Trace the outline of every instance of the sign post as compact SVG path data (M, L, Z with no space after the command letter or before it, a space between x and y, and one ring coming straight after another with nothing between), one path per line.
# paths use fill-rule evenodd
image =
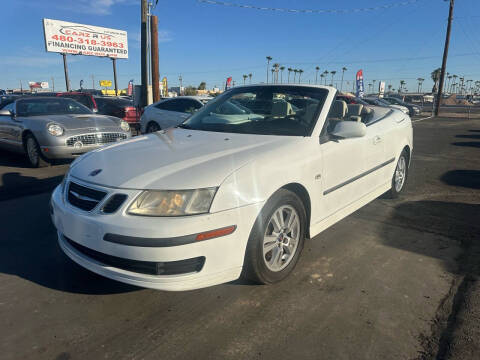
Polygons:
M63 58L64 72L65 76L66 90L68 93L70 90L70 84L69 80L68 69L67 62L66 53L64 53L62 54Z
M118 96L118 85L117 80L116 63L116 58L111 58L113 66L114 83L115 87L115 96Z

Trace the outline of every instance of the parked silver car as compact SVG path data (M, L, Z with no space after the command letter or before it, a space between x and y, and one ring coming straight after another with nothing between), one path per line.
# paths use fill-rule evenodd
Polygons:
M0 107L0 148L26 154L30 163L33 167L39 167L46 166L50 160L72 158L104 145L127 139L131 137L130 129L128 123L119 118L94 114L90 109L71 99L60 97L32 97L28 98L19 98L4 104Z

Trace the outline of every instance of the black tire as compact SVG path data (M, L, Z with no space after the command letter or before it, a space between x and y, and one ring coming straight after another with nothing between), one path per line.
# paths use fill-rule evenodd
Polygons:
M404 190L407 181L409 169L409 156L407 150L403 150L403 151L399 157L394 173L392 177L391 185L391 189L386 193L387 197L393 199L398 197L400 193ZM397 171L401 171L399 167L403 161L404 166L404 170L403 181L400 187L397 186L397 180L396 182L397 175Z
M45 167L50 165L49 163L43 155L40 147L35 137L31 134L27 134L24 140L24 145L28 161L33 168L38 168Z
M287 277L294 269L301 253L304 244L307 224L305 207L299 197L294 193L285 189L280 189L267 201L259 215L251 231L249 238L245 255L244 264L243 276L256 283L263 284L272 284L280 281ZM283 209L288 209L293 208L298 216L299 220L297 227L298 235L298 239L296 249L292 251L288 261L283 262L284 268L277 271L272 271L267 264L267 258L269 253L264 254L264 237L269 230L269 227L274 225L269 221L273 220L272 216L280 210L283 215ZM273 260L273 250L272 248L271 260ZM280 241L279 248L283 249ZM284 257L280 255L280 261ZM293 232L290 236L293 237Z
M161 130L161 127L156 122L152 121L150 122L149 122L146 129L146 133L150 133L155 132Z

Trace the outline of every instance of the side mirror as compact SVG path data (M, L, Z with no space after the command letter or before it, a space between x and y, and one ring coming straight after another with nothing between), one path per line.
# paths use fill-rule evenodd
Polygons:
M8 116L10 117L14 114L10 111L5 109L1 109L0 112L0 116Z
M341 121L336 124L331 134L337 137L344 138L353 138L362 137L366 135L366 126L364 123L355 121Z

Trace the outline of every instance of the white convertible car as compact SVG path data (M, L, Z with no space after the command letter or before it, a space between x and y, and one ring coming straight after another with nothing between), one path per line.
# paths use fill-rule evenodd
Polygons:
M404 189L412 151L412 126L409 116L395 109L348 104L336 99L336 90L330 87L303 85L256 85L233 88L209 103L177 128L155 132L90 152L73 162L62 183L54 191L51 201L51 215L58 232L58 240L62 249L73 261L94 272L115 280L144 287L166 290L189 290L235 280L242 275L258 283L268 284L278 282L292 272L299 258L306 238L312 238L327 228L384 193L394 197Z

